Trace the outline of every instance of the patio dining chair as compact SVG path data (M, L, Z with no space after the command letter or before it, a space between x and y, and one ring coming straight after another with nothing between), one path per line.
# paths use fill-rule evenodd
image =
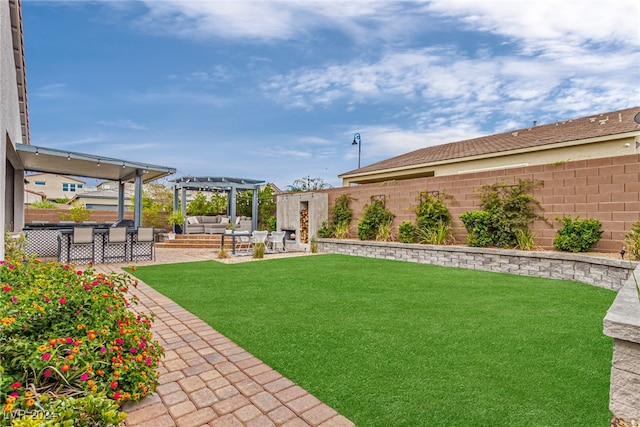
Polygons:
M68 249L68 262L72 263L76 261L95 262L95 246L94 244L95 240L94 227L74 227Z
M274 231L270 233L267 239L267 246L270 247L271 251L276 252L279 244L281 247L283 252L286 250L284 246L284 242L285 232L283 231Z
M103 260L105 263L111 260L116 260L121 259L123 263L127 261L127 244L128 236L126 227L112 227L108 229L108 233L105 237L103 244Z
M251 244L254 246L261 243L266 245L267 234L268 236L268 231L262 231L254 230L251 235Z
M131 260L133 261L139 259L155 260L155 253L154 246L155 240L153 227L139 227L135 235L131 245Z

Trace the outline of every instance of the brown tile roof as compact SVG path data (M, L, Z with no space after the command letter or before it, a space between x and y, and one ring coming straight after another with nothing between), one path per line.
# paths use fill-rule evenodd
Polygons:
M474 156L479 156L508 151L536 147L564 142L573 141L631 132L640 130L640 126L634 120L634 116L640 111L640 107L632 108L543 125L456 142L449 143L423 148L366 166L340 175L340 177L354 173L372 172L396 168L400 168Z

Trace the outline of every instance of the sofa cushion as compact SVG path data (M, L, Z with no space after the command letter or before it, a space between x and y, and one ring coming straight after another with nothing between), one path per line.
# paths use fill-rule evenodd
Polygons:
M198 224L199 222L198 218L194 216L190 217L187 217L187 224Z

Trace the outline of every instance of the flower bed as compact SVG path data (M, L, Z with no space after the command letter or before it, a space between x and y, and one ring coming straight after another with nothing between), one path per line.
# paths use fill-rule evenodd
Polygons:
M138 284L127 274L96 274L91 266L83 271L76 271L72 266L53 262L44 264L34 260L24 263L7 261L0 264L0 396L3 410L0 425L47 425L72 420L72 425L118 425L127 415L117 410L124 401L136 401L153 392L157 384L158 374L156 369L164 350L153 338L150 330L152 318L146 315L134 314L128 307L137 303L136 298L128 293L129 287ZM40 418L31 424L31 418Z

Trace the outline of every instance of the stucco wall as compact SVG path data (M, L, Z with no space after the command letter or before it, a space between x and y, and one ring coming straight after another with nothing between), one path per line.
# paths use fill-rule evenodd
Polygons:
M351 227L352 236L356 237L357 225L366 204L370 203L371 196L386 195L387 206L396 216L393 224L396 235L398 225L405 221L415 221L414 209L419 199L419 193L426 191L438 191L451 195L454 199L444 201L454 218L454 231L457 242L465 243L466 231L458 218L461 213L478 208L479 202L476 191L484 184L493 184L499 182L515 183L520 179L543 180L544 186L534 191L533 196L539 201L544 209L541 213L550 221L550 225L538 220L532 227L536 235L535 244L542 248L551 249L553 238L560 225L553 217L567 215L600 219L604 231L601 241L594 246L594 251L617 252L622 248L624 236L630 229L632 224L640 220L640 154L576 161L438 177L421 178L323 190L329 195L329 207L333 206L337 197L343 194L350 194L354 200L351 205L354 215Z
M15 158L13 147L15 143L23 143L22 138L15 63L13 49L13 38L11 26L10 8L8 1L0 1L0 8L0 178L0 214L2 218L0 222L2 229L0 235L0 259L4 259L4 230L13 223L18 229L22 226L22 193L23 185L20 177L23 171L16 166L15 170L8 169L16 183L16 189L7 187L7 159ZM9 192L11 203L7 204L7 192ZM13 202L20 203L17 209Z

